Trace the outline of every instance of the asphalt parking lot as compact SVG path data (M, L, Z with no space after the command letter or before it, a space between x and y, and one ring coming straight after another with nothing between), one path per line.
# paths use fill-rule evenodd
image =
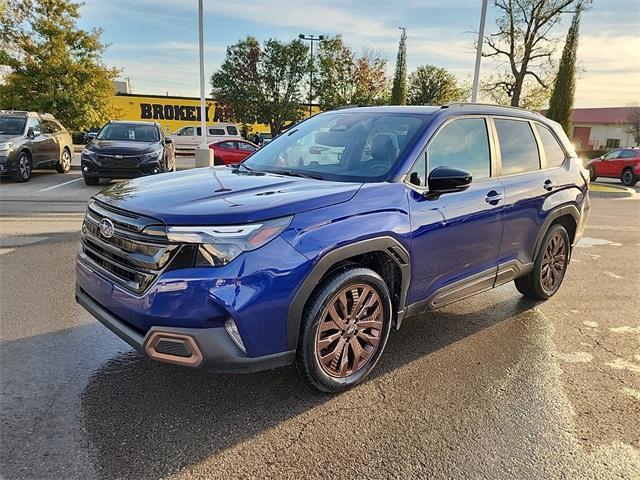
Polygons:
M627 199L594 198L587 236L576 250L562 290L548 302L538 304L523 300L511 284L403 323L401 330L393 333L381 360L369 381L337 397L321 394L305 386L291 367L250 375L215 375L146 361L74 303L74 259L83 210L89 197L103 187L85 187L79 172L63 175L38 171L27 185L0 181L0 343L1 427L0 465L2 478L440 478L640 478L640 323L637 311L640 282L640 196Z

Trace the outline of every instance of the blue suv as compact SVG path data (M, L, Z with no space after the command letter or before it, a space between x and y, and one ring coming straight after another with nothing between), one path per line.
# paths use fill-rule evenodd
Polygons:
M334 110L311 117L288 130L240 164L163 174L118 184L96 195L88 204L77 261L76 300L117 335L153 360L224 372L250 372L295 363L305 380L322 391L339 392L362 381L379 360L392 328L399 328L403 320L512 281L524 296L543 301L555 294L563 280L573 247L583 232L588 211L588 174L559 125L537 114L513 108L474 104L459 104L440 107L363 107Z

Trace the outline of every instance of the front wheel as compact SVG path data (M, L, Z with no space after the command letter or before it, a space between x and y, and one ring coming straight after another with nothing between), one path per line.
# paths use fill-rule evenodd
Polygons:
M527 275L515 280L516 289L526 297L537 300L546 300L556 293L563 281L567 268L570 256L570 239L563 225L555 224L549 229L544 238L535 260L533 270Z
M27 182L30 180L32 173L32 169L31 158L27 152L21 152L18 157L17 162L17 169L13 176L13 180L20 182Z
M55 167L58 173L67 173L70 171L71 163L71 155L69 151L65 148L62 152L59 164Z
M306 381L319 390L327 392L337 392L345 390L363 381L376 364L386 344L391 326L391 302L387 285L377 273L369 269L355 267L329 275L317 288L311 296L303 315L296 357L296 364L299 371Z
M638 177L634 175L632 170L629 168L624 170L621 176L621 182L626 186L631 187L635 185L638 181Z

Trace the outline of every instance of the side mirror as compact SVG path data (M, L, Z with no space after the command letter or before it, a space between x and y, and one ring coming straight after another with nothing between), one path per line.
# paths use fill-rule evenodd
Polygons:
M33 139L41 135L41 131L33 128L34 127L29 127L28 131L27 132L27 136L32 139Z
M173 142L173 141L171 137L165 137L164 141L166 145L167 144L172 144Z
M472 181L472 174L467 171L455 168L444 166L440 166L432 170L428 178L428 188L430 194L441 194L462 191L468 188Z
M92 140L96 138L97 136L97 132L89 132L85 135L88 140Z

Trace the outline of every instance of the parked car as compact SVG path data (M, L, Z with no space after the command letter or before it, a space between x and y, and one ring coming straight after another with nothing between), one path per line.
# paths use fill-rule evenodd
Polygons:
M172 138L174 142L177 154L184 153L188 154L193 153L196 147L201 143L202 137L202 130L200 126L185 126L173 133ZM242 140L238 127L232 123L219 122L207 126L207 137L205 141L207 144L223 140Z
M226 140L224 141L218 141L210 144L208 147L214 151L214 164L219 165L225 164L229 165L233 164L237 164L241 162L247 157L257 150L259 147L253 143L245 140Z
M640 148L636 147L630 147L628 148L620 148L613 150L602 156L589 162L588 167L590 173L591 181L595 181L598 177L615 178L619 178L625 186L634 186L640 178Z
M583 234L589 207L587 174L561 127L541 115L507 107L463 104L444 107L371 107L323 112L306 120L235 167L224 166L186 171L154 180L139 179L107 189L92 198L84 221L77 263L76 300L117 335L154 360L227 372L248 372L296 363L305 380L322 391L338 392L363 381L381 356L392 328L400 328L402 320L512 281L524 296L543 301L556 294L565 277L573 246ZM343 149L332 163L315 163L313 155L298 157L288 154L302 144Z
M138 121L109 121L99 132L84 148L81 155L81 166L84 180L87 185L98 185L100 178L116 179L121 178L133 178L141 176L162 173L176 170L176 164L175 153L172 139L164 136L159 124L155 123Z
M30 180L34 168L54 168L60 173L67 173L70 169L71 165L73 142L70 134L52 114L21 111L0 111L0 174L9 175L18 182L26 182Z

